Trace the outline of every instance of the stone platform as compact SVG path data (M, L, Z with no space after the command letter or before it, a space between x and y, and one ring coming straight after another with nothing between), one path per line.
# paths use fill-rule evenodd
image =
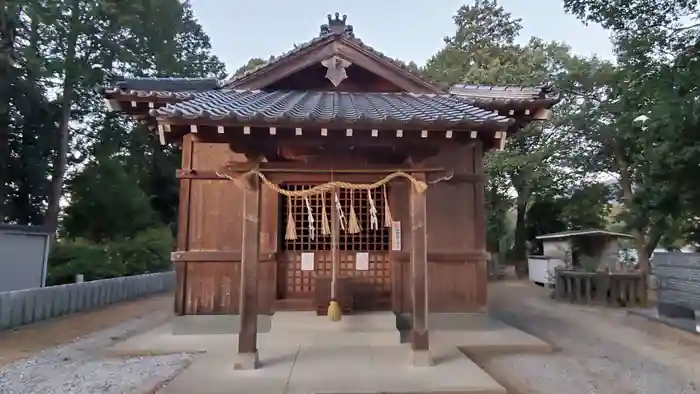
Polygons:
M307 312L286 312L273 315L270 332L257 336L261 369L246 371L234 371L233 366L236 359L237 335L174 335L172 322L117 344L108 351L121 356L188 352L199 353L192 365L161 389L158 393L167 394L195 393L208 394L228 393L284 394L345 393L349 394L370 393L458 393L505 394L506 390L460 351L458 347L478 346L480 350L490 345L499 351L505 346L540 351L551 350L549 345L523 332L502 324L491 327L478 324L467 330L431 330L431 354L434 365L429 367L416 367L411 364L411 350L407 344L402 344L395 316L390 313L345 316L341 322L333 323Z

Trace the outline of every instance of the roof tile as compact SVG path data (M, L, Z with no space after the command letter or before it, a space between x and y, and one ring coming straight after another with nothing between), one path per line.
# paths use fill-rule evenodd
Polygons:
M220 90L196 93L192 99L152 110L150 115L165 118L208 119L215 120L254 121L273 122L282 120L293 123L317 122L321 123L332 122L365 122L379 125L400 123L429 126L435 124L461 126L485 124L499 125L504 127L512 123L512 119L475 107L452 95L446 94L372 93L356 93L317 91L276 91L270 92L242 90L222 89Z
M512 102L523 103L539 101L546 101L554 104L560 100L559 94L550 85L545 85L536 87L506 86L462 84L456 84L449 89L449 93L460 97L475 105L484 104L490 102Z

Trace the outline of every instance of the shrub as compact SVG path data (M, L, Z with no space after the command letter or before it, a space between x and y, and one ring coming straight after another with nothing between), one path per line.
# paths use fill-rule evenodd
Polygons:
M173 245L173 237L169 228L163 227L144 230L133 237L119 240L100 243L96 243L83 239L61 239L53 245L49 257L47 277L47 284L52 285L72 283L77 274L83 274L85 280L93 280L104 279L122 276L166 271L171 269L170 255Z

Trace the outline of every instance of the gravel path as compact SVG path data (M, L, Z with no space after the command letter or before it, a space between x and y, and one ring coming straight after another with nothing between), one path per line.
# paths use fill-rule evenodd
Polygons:
M689 394L700 393L700 338L626 313L622 310L586 307L559 303L548 299L548 291L523 282L503 282L490 287L491 313L506 322L552 343L561 351L547 355L533 354L503 355L483 358L480 363L498 380L514 393L521 394L591 394Z
M123 394L130 393L139 394L151 392L188 365L193 356L187 354L126 358L106 358L101 350L121 339L150 328L162 322L163 314L156 313L130 320L116 326L84 336L70 343L41 351L28 358L15 361L0 367L0 394L50 394L54 393L69 394L92 394L96 393Z

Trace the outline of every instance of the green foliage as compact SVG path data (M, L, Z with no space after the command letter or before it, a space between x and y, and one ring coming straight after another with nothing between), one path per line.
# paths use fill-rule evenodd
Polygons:
M85 280L96 280L123 276L166 271L171 269L170 253L174 242L170 229L161 227L144 230L133 237L115 241L97 243L80 238L76 239L62 239L55 243L51 251L48 264L47 281L50 285L69 283L74 282L76 274L83 274Z
M240 67L234 72L233 76L238 76L242 75L246 72L255 68L263 64L267 63L266 61L261 58L251 58L246 64Z
M700 75L697 59L699 25L687 21L696 21L700 11L697 1L679 0L652 1L648 0L565 0L565 8L584 21L601 23L605 27L611 29L618 56L617 67L608 66L606 70L590 68L586 80L596 82L598 89L585 89L586 111L576 122L592 147L600 167L620 175L620 190L624 209L622 218L635 237L636 247L640 252L640 263L647 264L646 258L661 239L666 244L674 244L679 232L692 233L688 228L697 225L700 192L695 177L700 156L700 143L695 136L699 123L697 79Z
M570 55L568 45L556 42L547 42L533 37L524 45L515 44L522 28L520 19L515 18L494 0L487 0L460 7L453 19L456 29L455 34L445 39L446 46L428 60L424 72L431 78L448 84L461 83L480 83L498 85L536 86L557 80L563 74ZM504 153L490 153L487 157L487 170L490 176L486 194L488 214L487 241L490 250L497 252L509 229L506 225L505 215L514 203L516 210L515 235L513 244L515 259L521 263L521 272L526 261L526 248L527 234L525 230L526 216L529 204L540 194L555 194L561 180L559 165L561 153L566 147L561 143L554 122L532 124L510 138ZM511 189L517 195L514 199L509 196ZM555 122L562 117L557 113Z
M123 238L157 225L159 222L147 196L138 184L138 179L127 171L122 163L114 158L106 158L90 163L72 180L70 185L71 203L66 209L63 225L66 237L73 238L81 237L94 242L102 242L106 240Z
M189 1L172 0L152 1L128 0L4 0L0 6L0 174L0 222L54 225L59 217L59 203L69 202L62 218L60 238L52 248L50 274L53 282L73 281L73 274L82 273L88 280L165 269L169 266L169 255L177 214L178 184L173 175L180 162L179 147L161 147L151 132L117 114L108 113L96 88L110 73L144 76L225 77L224 64L211 53L211 42L194 16Z

